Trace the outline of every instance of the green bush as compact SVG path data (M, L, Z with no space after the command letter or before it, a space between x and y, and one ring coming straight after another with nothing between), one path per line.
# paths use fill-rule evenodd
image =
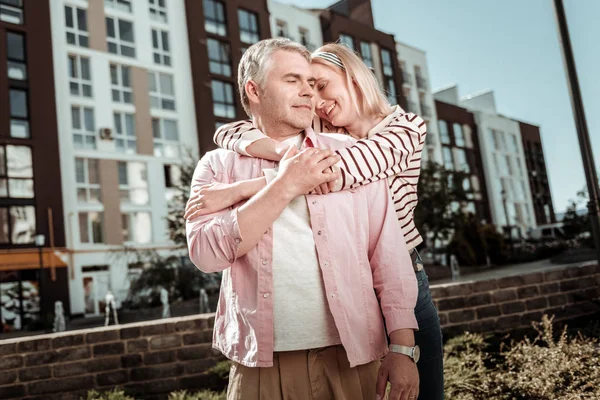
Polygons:
M228 360L223 360L225 361L221 361L212 367L207 370L207 373L215 375L221 379L226 381L229 377L229 375L231 364L232 363Z
M171 393L168 398L168 400L226 400L226 391L221 392L219 393L208 390L206 390L196 393L189 393L186 391L182 391Z
M118 388L115 388L109 392L103 392L101 393L95 390L91 390L91 391L87 393L85 400L135 400L134 398L129 396L125 395L124 391Z
M523 400L528 399L543 400L566 399L600 399L600 368L597 361L600 356L599 340L594 336L586 337L580 334L569 339L566 328L555 338L552 326L552 319L544 316L541 323L533 324L538 334L534 340L528 338L501 348L499 355L489 351L482 336L468 333L450 340L445 347L445 366L446 392L448 400Z

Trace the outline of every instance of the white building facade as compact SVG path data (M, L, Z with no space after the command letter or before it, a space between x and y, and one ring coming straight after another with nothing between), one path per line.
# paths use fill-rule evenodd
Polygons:
M467 96L458 100L458 87L452 86L434 94L437 99L448 103L460 105L473 113L479 134L479 143L487 189L488 199L493 223L499 227L509 226L518 228L521 236L525 237L529 229L535 228L536 224L531 191L529 186L519 123L497 113L493 90ZM518 236L517 231L513 230L513 236Z
M317 48L323 45L322 31L318 13L309 11L290 4L284 4L269 0L268 4L270 15L270 23L271 33L273 37L286 37L307 47L309 51L313 51Z
M424 151L422 156L424 162L431 161L438 163L442 163L442 154L441 145L439 137L437 117L431 85L430 75L429 75L426 52L412 46L396 41L396 49L403 79L403 86L402 88L404 96L407 100L407 111L417 114L423 118L427 123L428 132L426 140L426 147L427 151Z
M96 315L103 312L105 295L109 289L114 293L118 307L126 297L131 279L141 272L138 265L131 263L131 251L148 249L173 253L173 246L168 237L166 218L168 201L173 192L171 188L186 148L198 155L198 140L189 52L184 0L159 1L155 0L52 0L51 7L53 54L62 178L62 188L69 260L69 287L72 315Z

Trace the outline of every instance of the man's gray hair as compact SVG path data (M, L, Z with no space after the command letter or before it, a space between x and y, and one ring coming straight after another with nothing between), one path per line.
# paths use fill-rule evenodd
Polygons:
M310 53L303 45L286 38L272 38L259 41L246 50L241 59L238 68L238 87L243 107L247 114L251 116L249 105L249 99L245 91L245 86L247 82L251 80L257 83L260 88L263 89L267 73L270 67L270 57L275 51L280 50L295 52L301 54L310 64L311 58Z

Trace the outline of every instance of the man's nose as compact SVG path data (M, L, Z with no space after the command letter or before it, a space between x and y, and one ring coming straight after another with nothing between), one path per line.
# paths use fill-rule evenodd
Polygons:
M314 95L314 91L312 87L306 80L302 86L300 95L303 97L307 97L312 98Z

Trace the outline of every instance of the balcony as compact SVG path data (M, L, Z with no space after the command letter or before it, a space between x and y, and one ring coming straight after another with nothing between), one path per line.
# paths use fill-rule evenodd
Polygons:
M416 77L417 87L422 90L427 90L427 80L421 76L417 75Z
M412 75L410 73L403 71L402 72L403 85L406 85L411 86L413 83Z

